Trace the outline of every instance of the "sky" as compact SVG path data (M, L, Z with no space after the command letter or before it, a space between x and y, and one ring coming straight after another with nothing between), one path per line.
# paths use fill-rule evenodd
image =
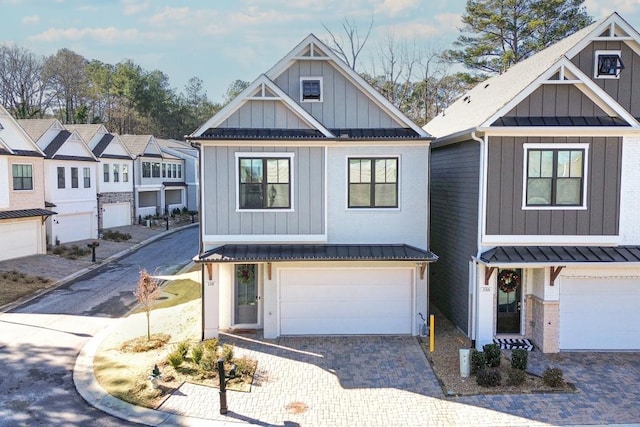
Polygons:
M427 53L451 48L458 34L467 0L171 0L0 0L0 43L17 45L39 55L51 55L65 47L88 59L113 64L130 59L147 71L160 70L168 76L171 87L182 93L190 77L200 78L210 100L220 102L230 84L237 79L250 82L266 71L309 34L313 33L327 43L330 39L326 27L336 36L344 36L342 27L346 20L351 23L364 35L373 19L373 29L359 60L359 69L372 70L378 54L390 37ZM640 31L640 0L585 0L587 11L597 20L615 11Z

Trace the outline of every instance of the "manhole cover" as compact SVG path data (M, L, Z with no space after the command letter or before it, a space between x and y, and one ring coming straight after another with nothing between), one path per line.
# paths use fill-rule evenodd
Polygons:
M308 407L305 403L301 402L292 402L285 406L285 408L288 413L295 414L297 414L305 412L308 408Z

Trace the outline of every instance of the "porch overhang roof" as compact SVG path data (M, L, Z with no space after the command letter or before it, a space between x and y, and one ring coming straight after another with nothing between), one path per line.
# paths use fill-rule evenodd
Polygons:
M51 216L57 214L56 212L49 210L37 208L35 209L30 209L16 210L4 211L0 212L0 220L9 219L16 219L21 218Z
M573 264L628 264L633 263L640 264L640 246L501 246L483 252L477 261L490 266L515 266L520 265L553 266Z
M424 250L405 244L352 244L348 245L328 244L226 244L215 248L198 255L194 258L194 262L207 263L235 263L301 261L400 261L433 262L439 258L430 251Z

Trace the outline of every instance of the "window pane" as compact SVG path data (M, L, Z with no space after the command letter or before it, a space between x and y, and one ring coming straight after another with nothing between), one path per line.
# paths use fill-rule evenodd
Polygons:
M268 184L268 203L267 207L274 208L285 208L289 207L289 185L285 183L286 184Z
M128 165L122 165L123 182L128 182Z
M352 183L361 183L361 164L362 160L358 159L350 159L349 162L349 182Z
M78 168L74 167L72 167L71 170L71 182L72 188L78 188Z
M396 186L393 182L390 184L375 184L375 207L397 207Z
M160 176L160 163L158 162L154 162L152 165L152 177L157 178L161 177Z
M370 184L349 184L349 207L371 207L371 188Z
M240 159L240 175L241 183L261 183L263 175L262 170L262 159Z
M571 151L570 175L572 177L582 177L583 163L583 151Z
M58 188L63 189L61 188L65 188L65 172L64 167L58 167L57 170L57 174Z
M536 179L528 179L527 183L527 205L551 205L551 179L542 179L538 178Z
M528 153L528 178L537 178L541 176L540 168L541 156L541 152L536 150L530 150Z
M144 162L142 163L142 167L143 177L144 177L148 178L151 177L151 163L149 162Z
M261 184L240 184L240 208L245 209L260 209L264 207L263 203L262 186Z
M557 180L556 197L556 205L580 205L581 201L581 184L582 180L579 178L567 178Z
M375 162L375 183L392 183L396 182L397 178L397 159L376 159Z
M113 177L114 177L113 181L115 182L119 182L119 164L114 164L113 167Z
M549 178L553 176L553 169L554 165L553 161L554 153L553 151L541 151L541 156L540 177Z
M288 163L288 159L267 159L267 183L287 183L289 180Z
M570 151L558 151L557 156L557 177L569 177L570 169Z

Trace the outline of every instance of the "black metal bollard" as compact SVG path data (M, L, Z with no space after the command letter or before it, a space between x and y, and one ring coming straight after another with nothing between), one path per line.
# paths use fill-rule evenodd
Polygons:
M98 241L94 241L86 246L92 249L92 262L96 263L96 247L99 246L99 242Z
M218 359L217 366L219 378L220 385L220 389L219 393L220 397L220 414L224 415L227 414L227 410L226 387L226 378L224 370L224 359L220 358L222 359Z
M169 230L169 217L167 216L165 217L166 225L166 230Z

